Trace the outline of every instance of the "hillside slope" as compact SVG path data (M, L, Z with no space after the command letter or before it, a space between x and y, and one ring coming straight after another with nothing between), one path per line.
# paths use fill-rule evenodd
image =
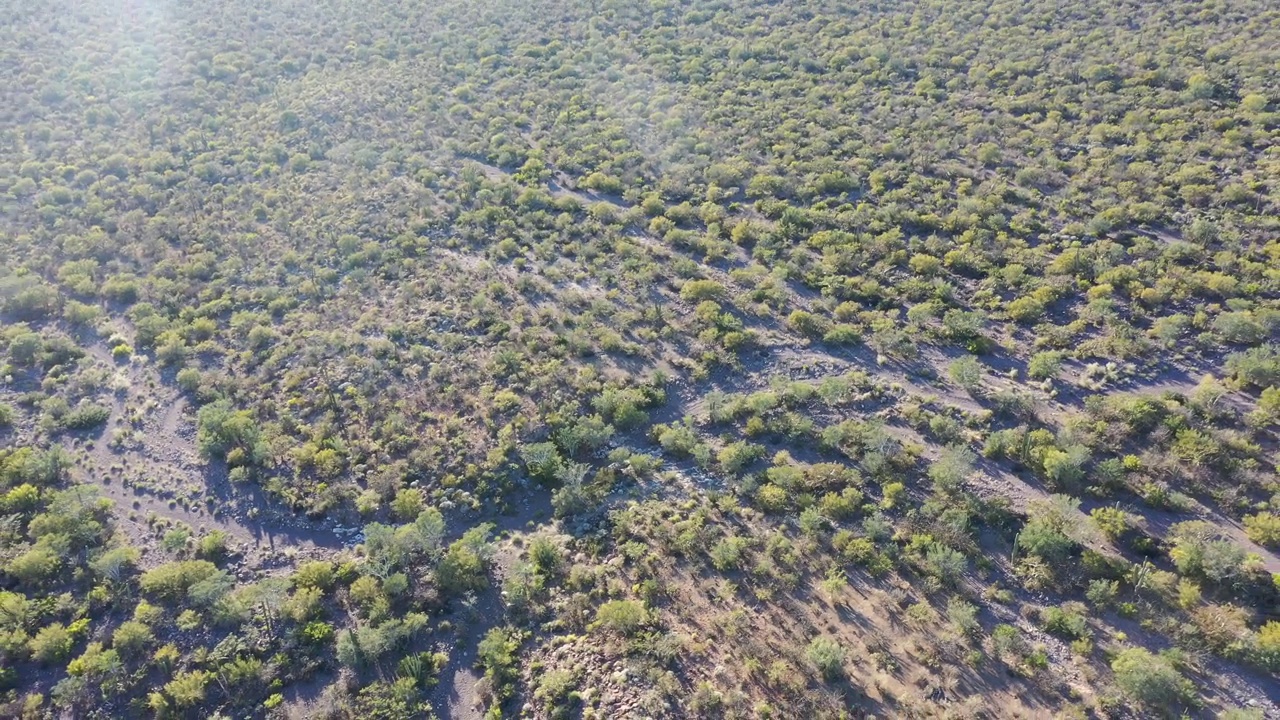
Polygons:
M33 717L1116 717L1280 718L1280 74L1280 10L1261 0L1055 3L738 1L212 2L8 0L0 30L0 604L0 716Z

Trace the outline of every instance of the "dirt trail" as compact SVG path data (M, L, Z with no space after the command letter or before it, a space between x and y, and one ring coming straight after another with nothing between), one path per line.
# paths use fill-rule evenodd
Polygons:
M510 514L494 518L477 518L464 524L468 527L487 521L493 523L497 539L490 582L483 591L475 594L472 600L449 616L457 629L448 663L440 672L441 681L429 698L430 704L442 720L480 720L485 716L477 690L483 674L476 666L478 644L491 629L507 622L506 606L502 596L503 584L518 560L525 538L542 530L552 519L552 510L548 493L534 490L517 499Z
M478 686L483 676L476 666L478 643L490 629L495 626L504 613L497 591L490 588L476 598L475 603L463 611L464 628L458 637L448 663L441 671L441 681L431 698L430 704L442 720L482 720L484 715L478 692Z
M767 388L769 379L778 376L799 380L820 380L858 370L865 372L882 385L897 384L906 396L932 397L941 403L973 414L986 410L975 398L957 392L944 382L925 384L923 380L894 365L879 365L870 351L865 348L833 350L817 345L806 347L779 345L762 348L758 357L744 362L744 372L720 378L718 384L733 391L746 392ZM1166 511L1144 506L1127 508L1155 538L1163 541L1174 523L1189 520L1205 520L1217 526L1227 538L1260 558L1262 567L1271 573L1280 573L1280 555L1253 542L1238 523L1196 500L1185 512ZM979 496L1006 498L1014 511L1025 512L1031 502L1048 498L1052 493L1042 485L1027 481L1000 464L983 461L968 484ZM1156 395L1170 391L1190 394L1197 382L1183 383L1167 380L1149 385L1132 385L1123 391ZM1249 408L1248 397L1238 392L1227 392L1218 405L1241 413ZM1048 414L1073 412L1069 404L1041 397L1037 399ZM674 418L704 411L702 399L665 414ZM1085 498L1081 508L1084 513L1114 502L1096 501ZM706 394L688 393L703 398Z
M899 368L876 365L864 348L838 352L831 352L817 346L806 348L781 348L766 361L774 368L782 368L791 376L795 376L794 368L797 364L810 366L819 373L840 374L853 370L864 370L878 382L896 383L909 395L936 397L939 402L972 413L984 411L983 406L971 397L957 393L944 383L926 385ZM1227 538L1261 559L1262 567L1269 573L1280 573L1280 555L1253 542L1237 522L1194 499L1193 505L1183 512L1161 510L1145 506L1127 508L1131 514L1142 519L1143 526L1158 539L1163 540L1174 523L1190 520L1205 520L1218 527ZM979 495L1005 497L1016 511L1023 512L1031 501L1047 499L1051 493L1042 486L1030 483L996 463L984 462L969 483ZM1199 380L1180 382L1167 378L1151 384L1129 383L1121 392L1156 395L1171 391L1189 395L1196 389ZM1252 408L1248 396L1238 391L1227 391L1219 401L1218 406L1241 414ZM1048 413L1066 413L1074 410L1069 404L1040 397L1039 401ZM1115 503L1092 501L1085 498L1081 508L1086 513L1096 507ZM806 379L820 379L821 374L809 373ZM761 376L774 374L761 370Z
M105 347L90 345L91 356L113 368L117 376L109 419L100 434L84 443L85 454L77 470L78 479L99 487L103 495L116 503L121 527L136 539L151 534L147 519L154 517L184 523L199 531L221 530L257 561L281 552L304 553L338 549L349 545L354 533L340 533L324 523L283 517L261 512L272 505L256 486L233 489L224 468L201 461L196 450L194 417L185 398L161 380L154 368L138 357L126 364L116 362Z
M1158 540L1164 541L1173 525L1182 521L1203 520L1212 524L1228 539L1260 559L1262 567L1269 573L1280 573L1280 555L1251 541L1238 523L1197 501L1193 501L1193 505L1185 511L1164 510L1148 506L1120 503L1121 508L1138 520L1139 526ZM967 484L977 495L984 498L1000 497L1009 501L1012 510L1023 513L1033 501L1048 499L1052 493L1038 482L1030 482L996 463L982 460ZM1084 496L1079 509L1084 516L1099 507L1117 505L1115 500L1099 500ZM1082 517L1080 522L1088 522Z
M127 363L117 363L104 346L91 346L92 357L114 369L120 390L111 397L111 413L105 428L95 437L85 439L82 460L75 472L80 480L93 484L117 504L120 526L135 539L153 535L146 520L153 517L182 522L198 530L223 530L241 545L249 565L269 572L291 569L295 555L323 555L353 544L359 537L316 521L274 516L261 511L274 504L253 486L232 488L225 469L202 462L196 450L194 416L185 398L161 381L155 369L140 359ZM491 585L449 616L456 629L452 653L430 702L443 720L479 720L484 716L477 692L482 673L476 668L477 645L489 630L507 621L501 587L520 552L512 538L536 531L552 519L548 494L532 490L513 503L511 514L495 517L479 517L453 524L453 537L479 522L492 522L499 537ZM250 517L249 508L258 508L257 517Z

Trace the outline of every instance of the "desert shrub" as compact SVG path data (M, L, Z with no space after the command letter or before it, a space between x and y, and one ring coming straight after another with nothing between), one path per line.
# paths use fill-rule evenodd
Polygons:
M818 510L826 517L835 520L846 519L855 515L861 507L864 499L864 494L855 488L847 488L838 494L833 492L823 494L819 500Z
M928 572L946 585L955 585L963 575L968 565L967 559L964 554L954 549L935 542L927 549L925 557L925 566Z
M140 554L139 549L129 546L123 546L106 550L90 562L90 568L99 576L111 582L121 582L131 575L135 570Z
M563 462L554 443L548 442L541 442L528 444L521 447L519 453L525 464L526 470L531 478L545 482L553 480L563 466Z
M788 492L784 488L768 482L756 489L755 496L756 504L767 513L781 513L789 506L790 500Z
M172 701L174 705L180 708L191 707L198 704L204 700L207 686L213 678L212 674L202 670L193 670L178 674L164 686L164 692Z
M1028 375L1031 379L1042 380L1055 378L1060 374L1065 354L1060 351L1042 351L1031 356L1028 363Z
M1149 711L1168 716L1176 715L1175 708L1189 700L1194 693L1191 685L1169 661L1142 648L1130 648L1120 652L1111 662L1117 686L1131 699L1141 704Z
M45 664L51 664L63 659L70 653L74 640L67 627L59 623L55 623L39 629L29 642L29 651L34 659Z
M282 605L283 613L296 623L305 623L322 612L324 594L322 590L312 587L299 587L294 592ZM392 577L405 577L402 575L393 575Z
M609 631L624 635L629 635L635 632L648 622L648 612L641 603L633 600L614 600L602 604L596 611L594 625Z
M213 530L201 538L198 543L196 553L199 558L216 562L224 559L228 552L230 536L224 530Z
M1063 495L1054 495L1047 501L1033 504L1030 510L1031 517L1019 534L1017 541L1018 547L1033 555L1049 560L1062 559L1078 545L1074 537L1078 531L1078 522L1075 515L1080 501Z
M825 318L802 310L795 310L788 316L786 321L789 328L802 335L813 338L821 338L830 328L830 324Z
M530 560L539 573L546 575L558 573L564 564L564 553L558 543L551 538L544 535L540 535L532 539L529 545L529 556Z
M1117 580L1101 579L1096 579L1089 582L1086 591L1086 597L1090 602L1099 607L1107 607L1113 602L1119 593L1119 584Z
M534 694L535 698L543 701L549 710L554 710L567 699L571 691L577 686L578 676L573 671L560 669L544 673L538 680Z
M304 643L315 646L322 646L327 644L334 636L334 627L329 623L321 621L311 621L299 629L299 636Z
M944 335L948 338L962 344L972 344L981 338L982 332L986 325L986 315L980 311L966 311L954 308L947 310L944 314L942 322Z
M1065 448L1049 447L1044 449L1041 455L1041 462L1044 475L1053 489L1062 490L1074 490L1085 477L1085 467L1089 460L1088 449L1081 445L1071 445Z
M728 444L717 453L717 460L723 470L727 473L735 475L739 473L764 454L764 448L759 445L740 441Z
M220 400L200 408L197 417L197 441L201 454L220 459L230 459L233 452L239 450L238 456L250 460L260 457L267 452L261 446L261 431L251 411L233 409L229 401Z
M52 579L61 567L63 563L63 559L55 549L43 544L39 544L12 558L6 566L6 571L21 582L27 585L38 585Z
M904 483L898 482L891 482L886 484L882 488L882 494L881 507L887 510L899 507L906 499L907 495L907 491Z
M1084 613L1083 606L1074 606L1069 603L1062 606L1048 608L1042 613L1042 618L1045 629L1051 633L1072 640L1089 637L1089 632L1087 618Z
M961 636L968 637L975 636L981 627L978 618L978 606L961 599L954 597L949 599L946 609L946 616L953 629Z
M518 662L517 653L521 644L520 634L512 628L496 627L489 630L477 646L477 663L484 668L486 677L492 681L496 697L503 699L510 696L514 690L513 684L518 675Z
M1272 343L1229 355L1225 362L1225 366L1239 384L1261 388L1280 384L1280 348Z
M976 392L981 387L983 374L981 364L975 357L967 355L952 362L948 367L948 375L955 384L969 392Z
M106 406L89 403L85 403L78 406L65 415L62 420L62 426L70 430L84 430L96 428L106 423L110 415L110 409Z
M168 553L179 554L187 548L193 535L191 528L184 524L179 524L168 529L161 540L160 547Z
M295 586L302 588L314 588L326 590L333 584L335 576L335 568L332 562L322 560L302 562L294 572L293 579Z
M1007 624L1002 624L995 627L992 632L991 639L993 652L1007 662L1012 661L1017 662L1028 652L1027 642L1018 628Z
M749 546L749 542L746 538L731 536L723 539L711 548L710 555L713 566L718 570L724 571L739 568L743 554Z
M822 337L823 342L834 345L854 345L862 342L862 335L858 328L848 324L838 323L831 325Z
M10 339L8 347L9 356L14 363L20 366L28 366L34 364L41 353L44 343L42 338L38 333L30 332L21 332Z
M123 623L117 627L112 636L112 647L126 655L132 655L138 653L154 641L154 634L150 627L143 623L135 620L131 620Z
M1226 342L1234 344L1252 344L1257 343L1267 337L1272 328L1259 321L1252 312L1246 311L1239 312L1226 312L1216 317L1212 323L1212 329L1223 338Z
M123 669L118 653L113 649L104 649L102 643L96 642L90 642L80 656L72 660L67 666L68 680L81 678L100 682L107 681L115 676ZM55 686L55 695L59 693Z
M806 651L806 655L809 660L819 671L825 680L831 681L839 678L843 673L843 667L845 656L845 652L838 642L833 639L825 637L818 637L811 642Z
M1041 320L1045 311L1045 304L1037 298L1029 296L1012 299L1006 306L1006 311L1011 319L1020 324L1031 325Z
M218 570L214 563L204 560L170 562L143 573L139 581L144 593L170 600L183 598L191 587L213 576Z
M1228 604L1211 603L1201 604L1190 605L1188 613L1195 628L1195 636L1200 644L1214 653L1242 655L1250 635L1248 624L1250 613L1243 608Z
M724 286L717 282L710 280L688 280L681 286L680 297L687 302L694 303L706 300L723 301L728 296Z
M425 502L422 492L417 488L400 488L391 503L391 510L401 522L415 520L425 507Z
M606 446L614 434L614 427L606 423L599 414L579 417L556 433L556 442L568 456L573 457L598 450ZM631 412L640 412L635 407L627 411L617 406L613 412L626 420Z
M586 481L586 475L589 470L588 466L578 463L569 463L563 467L557 476L561 483L560 487L555 489L552 494L552 503L555 515L562 518L575 516L587 510L591 504L591 496Z
M1255 649L1255 663L1274 672L1280 669L1280 621L1267 621L1258 631Z
M1280 547L1280 515L1268 513L1257 513L1257 514L1245 516L1243 522L1248 537L1253 541L1263 546L1273 548Z
M625 430L641 426L650 420L644 409L665 402L665 393L660 386L651 384L640 388L608 386L599 395L592 399L592 407L600 413L603 419L619 429ZM607 427L594 429L597 436L609 434L613 431Z
M962 487L964 481L972 474L976 457L972 450L962 444L946 448L942 453L937 461L930 465L928 472L928 476L939 490L950 493L959 491Z
M1027 524L1018 536L1018 546L1033 555L1045 558L1059 558L1065 555L1074 546L1074 542L1058 529L1043 523L1033 521Z
M1203 578L1219 584L1227 583L1242 573L1246 554L1245 550L1224 537L1218 529L1204 521L1185 521L1172 526L1167 536L1172 545L1169 554L1179 572L1189 576Z
M467 530L460 539L450 544L436 571L436 579L443 591L454 594L483 589L487 583L486 571L493 552L488 538L492 529L491 525L483 524Z
M411 679L418 688L428 688L434 686L437 682L439 672L447 664L448 656L443 653L434 653L422 652L408 655L400 660L397 666L397 672L403 678Z
M660 426L655 428L657 440L664 450L678 457L693 457L698 458L699 454L706 451L705 446L701 442L693 429L683 424L674 424L670 426Z
M1109 539L1113 541L1117 540L1127 531L1129 522L1128 514L1118 508L1110 507L1099 507L1090 512L1090 518L1094 525Z

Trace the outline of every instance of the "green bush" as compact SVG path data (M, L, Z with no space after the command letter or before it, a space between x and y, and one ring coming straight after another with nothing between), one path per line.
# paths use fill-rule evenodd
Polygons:
M320 621L312 621L300 628L299 633L303 642L316 646L321 646L327 644L334 635L334 629L332 625L326 622Z
M711 280L687 280L681 288L680 295L683 300L690 303L695 303L707 300L722 301L726 299L727 293L723 285Z
M717 570L725 571L739 568L744 553L749 546L749 542L746 538L731 536L723 539L711 548L710 555L713 565Z
M1011 319L1018 323L1028 325L1036 323L1043 317L1045 310L1044 304L1037 298L1026 296L1011 300L1006 306L1006 311Z
M936 578L945 585L951 586L959 582L968 566L968 561L964 554L954 549L935 542L930 545L925 556L925 567L929 574Z
M948 370L949 376L955 384L969 392L975 392L981 387L983 374L981 364L974 356L964 356L950 363Z
M496 696L500 699L508 698L514 691L514 681L518 675L517 653L521 644L520 634L512 628L496 627L490 629L477 645L478 664L484 668L486 676L493 682Z
M720 450L717 456L717 460L723 470L732 475L737 475L764 454L764 448L759 445L740 441L738 442L730 443Z
M614 600L602 604L596 611L594 625L603 629L623 635L629 635L637 631L648 622L648 612L641 603L633 600Z
M246 410L234 410L229 401L219 400L201 408L197 414L197 442L200 452L206 456L230 461L233 452L240 451L238 456L251 463L266 453L265 449L261 447L261 431L252 414Z
M413 521L425 508L425 503L422 492L417 488L401 488L396 494L391 504L392 511L401 522Z
M1280 384L1280 346L1268 344L1229 355L1226 359L1225 366L1240 385L1250 385L1261 389Z
M178 674L164 686L164 692L172 701L174 705L180 708L188 708L196 705L204 700L207 686L214 676L210 673L202 670L193 670Z
M293 579L295 586L302 588L317 588L325 591L333 584L335 576L334 564L328 561L318 560L301 563L294 572Z
M63 559L55 549L46 545L37 545L11 559L6 567L6 571L23 583L29 585L38 585L52 579L63 564Z
M1036 380L1055 379L1061 371L1063 361L1065 354L1059 351L1044 351L1033 354L1028 363L1028 377Z
M123 623L117 627L112 636L112 647L125 655L134 655L139 653L154 641L154 634L150 627L143 623L135 620L131 620Z
M1280 621L1273 620L1265 623L1258 631L1256 642L1256 660L1257 664L1274 672L1280 670Z
M449 594L458 595L468 591L482 590L488 584L487 569L492 553L489 537L492 529L490 525L485 524L468 529L461 538L450 545L436 570L436 579L441 588Z
M832 681L843 675L844 669L845 650L833 639L825 637L820 637L814 639L807 648L806 655L809 660L818 670L825 680Z
M54 623L40 629L29 642L29 651L34 659L45 664L50 664L58 662L68 656L72 648L74 640L71 634L66 627L58 623Z
M524 462L529 476L535 480L543 482L553 481L563 466L563 462L554 443L548 442L526 444L520 448L520 457Z
M185 597L190 588L218 573L216 565L206 560L192 560L168 563L143 573L139 581L144 593L169 600L176 600Z
M991 636L992 648L995 654L1008 662L1019 662L1028 652L1027 643L1020 630L1016 627L1006 624L1000 624L994 628Z
M1130 648L1120 652L1110 663L1118 687L1131 699L1141 704L1149 711L1165 716L1175 716L1179 706L1189 701L1194 695L1194 688L1169 661L1142 648Z
M1172 544L1169 554L1179 572L1185 575L1207 579L1218 584L1227 584L1242 573L1246 556L1245 550L1223 536L1220 530L1206 521L1186 521L1172 525L1166 537Z
M763 511L770 513L781 513L790 505L789 495L785 489L772 483L768 483L759 487L756 491L755 496L756 502Z
M1245 530L1249 538L1260 545L1271 548L1280 548L1280 515L1269 513L1259 513L1243 517Z
M1088 622L1082 608L1070 607L1070 604L1059 607L1050 607L1045 610L1042 617L1045 629L1052 634L1071 640L1082 639L1089 636Z

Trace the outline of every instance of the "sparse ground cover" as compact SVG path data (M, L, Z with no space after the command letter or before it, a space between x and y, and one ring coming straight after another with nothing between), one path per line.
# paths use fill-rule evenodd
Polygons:
M1280 717L1280 437L1280 232L1276 10L1265 3L894 4L602 3L291 4L10 3L0 35L7 103L0 111L0 360L0 715L19 717L1000 717Z

